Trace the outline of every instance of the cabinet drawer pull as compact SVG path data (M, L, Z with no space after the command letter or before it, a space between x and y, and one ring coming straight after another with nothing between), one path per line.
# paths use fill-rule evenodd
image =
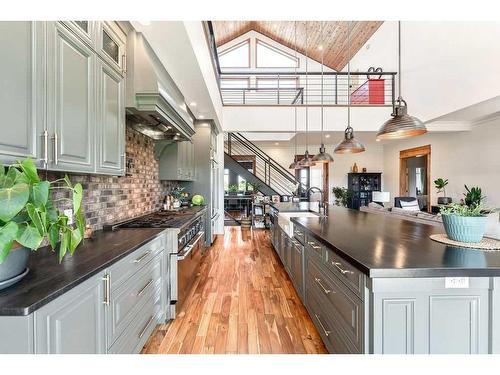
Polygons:
M110 276L111 275L107 274L101 279L105 282L104 293L104 297L103 304L109 306L110 302Z
M149 287L152 285L153 281L153 279L152 279L137 293L137 297L140 297L148 288Z
M295 230L294 233L300 236L304 235L302 234L304 233L298 230Z
M57 165L58 165L58 137L57 133L54 133L54 135L52 138L52 139L54 143L54 164Z
M339 266L341 266L341 263L337 262L332 262L332 263L343 275L348 274L352 274L355 272L348 270L343 269Z
M151 251L148 251L146 252L141 256L133 261L133 263L139 263L151 254Z
M308 244L314 249L321 249L321 246L317 246L315 242L311 241L308 241Z
M329 289L325 288L321 281L321 279L317 278L315 278L316 283L322 288L325 294L328 294L332 291Z
M124 53L122 56L122 73L125 74L126 74L127 70L126 63L126 56Z
M47 167L48 161L48 132L46 128L43 132L42 137L43 137L44 153L43 160L45 167Z
M319 324L321 327L321 328L326 336L328 337L331 332L331 331L326 329L322 322L320 318L316 313L315 315L316 319L318 320Z
M296 246L301 246L301 243L295 240L292 240L292 243Z
M152 315L145 325L144 327L140 333L138 337L140 340L143 337L147 330L147 329L154 319L155 317L156 316Z

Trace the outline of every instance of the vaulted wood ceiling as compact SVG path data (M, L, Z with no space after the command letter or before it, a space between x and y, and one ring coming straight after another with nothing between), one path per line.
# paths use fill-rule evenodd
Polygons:
M347 33L349 21L323 21L323 43L321 32L321 21L297 21L297 49L299 53L305 54L307 46L308 55L314 60L321 61L321 51L318 47L323 44L324 49L324 62L326 66L336 70L342 70L348 62L347 39ZM295 21L213 21L214 35L218 47L251 30L256 31L290 48L295 49ZM351 56L355 55L380 26L383 21L352 21L351 28ZM308 32L308 41L306 44L305 32L306 24Z

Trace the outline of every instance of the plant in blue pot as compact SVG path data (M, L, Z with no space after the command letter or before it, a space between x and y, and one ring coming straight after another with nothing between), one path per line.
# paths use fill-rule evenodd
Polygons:
M28 272L27 265L30 251L35 251L45 244L49 244L54 251L58 246L58 254L60 263L68 251L72 255L83 239L85 228L85 220L81 208L83 193L81 184L72 185L68 177L50 182L40 179L35 165L31 159L25 159L6 168L0 164L0 290L18 281ZM69 196L57 199L69 202L72 206L75 224L69 224L69 218L56 209L51 192L56 189L69 190Z
M497 210L495 209L488 209L483 207L482 202L484 198L480 187L471 187L470 189L465 185L466 192L464 193L465 199L460 203L455 203L447 206L443 206L440 211L442 215L443 223L448 238L455 241L467 243L477 243L482 240L485 232L488 218L487 215Z

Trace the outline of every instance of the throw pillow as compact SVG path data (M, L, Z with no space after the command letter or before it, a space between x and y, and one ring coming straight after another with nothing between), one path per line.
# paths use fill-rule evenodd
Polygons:
M400 201L401 207L403 210L412 211L420 211L419 205L417 199L411 201L405 202L407 201Z
M418 212L416 211L406 210L402 208L397 207L393 207L391 211L392 213L400 215L415 216L417 216Z

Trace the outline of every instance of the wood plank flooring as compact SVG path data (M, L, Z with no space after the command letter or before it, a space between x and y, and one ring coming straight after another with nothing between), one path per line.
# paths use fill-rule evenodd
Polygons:
M327 352L305 308L298 297L286 272L271 246L268 230L242 230L238 227L225 227L225 236L219 236L213 246L208 250L201 267L201 271L182 310L174 321L157 327L143 349L142 353L175 354L202 353L206 354L323 353Z

